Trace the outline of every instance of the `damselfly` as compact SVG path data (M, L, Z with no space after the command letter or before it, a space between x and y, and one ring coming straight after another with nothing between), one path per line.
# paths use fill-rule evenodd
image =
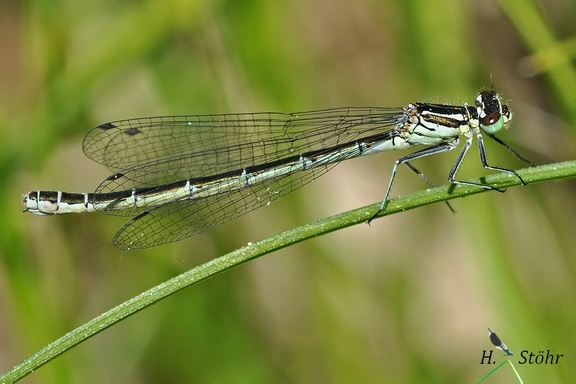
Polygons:
M448 176L450 183L474 185L487 189L495 187L454 179L459 167L476 135L482 165L487 169L509 173L525 183L515 171L488 165L482 133L494 139L524 161L529 162L495 136L511 120L511 113L492 89L477 94L474 107L423 103L412 103L403 108L363 107L348 107L287 114L277 113L251 113L154 117L121 120L101 125L89 131L83 142L83 150L88 157L116 172L103 181L94 193L71 193L59 191L32 191L22 196L25 211L38 215L97 211L108 214L133 217L115 234L114 245L123 250L145 248L180 240L217 226L270 202L312 181L343 160L391 150L404 149L423 144L425 148L400 158L395 161L380 209L374 216L385 209L398 166L403 163L432 183L409 162L423 157L449 151L458 146L460 134L467 139Z
M508 348L494 332L489 328L488 327L489 334L489 338L492 344L497 348L503 351L509 356L513 356L513 354Z

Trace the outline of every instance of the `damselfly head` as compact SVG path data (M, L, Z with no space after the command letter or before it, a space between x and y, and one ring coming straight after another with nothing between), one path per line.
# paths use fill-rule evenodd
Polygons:
M512 116L507 106L502 104L500 98L494 90L487 91L483 91L478 94L475 101L477 108L477 112L481 129L489 134L493 134L499 131L510 120Z

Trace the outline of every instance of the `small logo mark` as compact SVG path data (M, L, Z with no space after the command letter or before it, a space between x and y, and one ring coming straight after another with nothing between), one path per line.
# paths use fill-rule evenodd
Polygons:
M513 356L513 354L497 335L497 334L493 332L489 327L488 329L489 333L489 337L492 344L497 348L504 351L508 356Z

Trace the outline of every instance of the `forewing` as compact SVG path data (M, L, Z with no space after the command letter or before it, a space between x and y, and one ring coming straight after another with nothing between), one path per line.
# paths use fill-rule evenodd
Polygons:
M342 108L289 114L269 113L198 115L157 117L122 120L104 124L91 130L84 139L84 152L91 159L105 165L114 171L139 170L132 173L133 187L158 185L193 178L202 177L275 161L286 157L329 147L384 131L401 122L402 108L361 108Z

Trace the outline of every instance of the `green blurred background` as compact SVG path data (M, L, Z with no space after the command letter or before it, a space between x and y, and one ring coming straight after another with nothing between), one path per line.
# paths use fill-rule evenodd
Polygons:
M493 83L515 112L511 129L499 136L537 164L573 159L576 148L575 4L572 0L548 1L337 0L239 1L227 0L85 1L4 1L0 2L0 220L0 371L6 370L41 347L119 303L194 266L276 232L381 200L396 153L346 162L316 182L264 208L211 231L174 244L143 251L119 252L110 241L124 219L97 214L39 218L22 213L21 194L37 188L92 192L109 171L85 158L80 147L87 130L106 121L148 115L303 110L353 105L400 106L415 101L472 104L477 92ZM567 180L511 189L504 194L487 193L452 202L457 214L439 204L396 215L305 242L256 260L173 296L88 340L25 378L25 383L271 383L318 382L475 383L494 366L480 365L483 350L492 349L486 328L490 326L516 354L512 360L526 383L566 383L576 378L576 242L576 182ZM445 183L455 152L417 162L417 166L438 184ZM521 350L546 351L565 354L559 365L519 365ZM425 188L423 181L402 168L393 189L394 196ZM492 141L487 142L491 163L516 169L524 165ZM460 171L462 179L484 175L474 150ZM485 382L515 382L510 367L506 366Z

